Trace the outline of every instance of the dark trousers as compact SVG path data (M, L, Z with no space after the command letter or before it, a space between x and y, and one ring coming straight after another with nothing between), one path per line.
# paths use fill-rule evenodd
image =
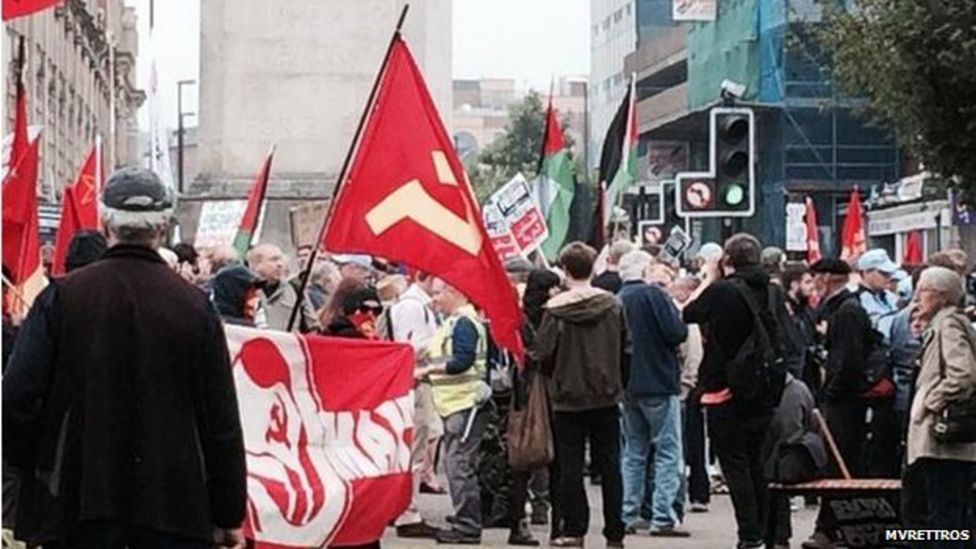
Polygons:
M761 452L764 440L771 421L771 414L755 415L744 414L736 409L731 402L709 408L707 412L710 439L713 443L734 507L740 541L762 541L765 537L768 500L766 482L764 478Z
M976 534L976 495L973 490L973 484L976 480L976 463L952 460L920 458L906 468L903 478L902 501L902 521L904 528L915 529L956 530L970 529L971 534Z
M703 411L699 400L700 396L696 391L689 395L684 404L685 408L683 416L684 424L685 459L689 468L688 489L688 498L691 503L710 503L710 484L707 469L705 446L705 424Z
M766 541L767 547L771 547L775 544L787 544L792 536L790 500L787 494L779 492L769 492L768 521L766 536Z
M863 400L853 400L825 402L824 407L825 419L839 451L852 477L863 478L865 473L864 462L866 443L867 425L865 421L866 405ZM836 537L836 520L830 506L831 498L823 497L816 521L816 530L826 534L831 537ZM831 475L835 477L841 477L841 470L832 455L829 460Z
M214 542L139 527L135 527L108 521L93 521L79 524L73 528L67 540L57 543L44 543L44 549L210 549Z
M530 477L532 473L527 471L516 471L509 469L510 473L510 477L508 499L508 519L509 527L513 530L517 530L525 516L525 506L528 494L528 485Z
M619 409L615 406L577 412L555 412L554 417L554 433L558 474L558 481L555 485L553 501L559 501L559 514L562 520L562 535L569 537L584 537L588 530L590 513L583 478L585 442L589 439L595 470L601 474L602 504L605 524L603 535L609 541L621 541L624 536L624 526L621 518L622 494L621 466L619 444L620 431Z
M901 471L899 429L898 418L893 408L893 399L872 399L867 402L866 417L870 416L867 425L866 440L864 452L863 471L864 476L868 478L898 478Z

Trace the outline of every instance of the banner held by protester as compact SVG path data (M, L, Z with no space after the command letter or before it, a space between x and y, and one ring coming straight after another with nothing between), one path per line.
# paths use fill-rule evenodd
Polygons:
M248 504L246 534L258 547L293 548L364 544L380 538L386 525L402 513L411 498L410 451L413 434L413 352L409 346L395 343L303 336L227 325L226 331L238 397L247 458Z

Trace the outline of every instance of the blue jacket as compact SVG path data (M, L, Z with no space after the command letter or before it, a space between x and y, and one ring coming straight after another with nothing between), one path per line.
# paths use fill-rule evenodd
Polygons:
M676 395L680 394L680 366L676 349L688 337L688 330L671 298L660 287L639 281L624 282L618 296L624 308L631 358L628 378L626 382L626 393L628 397L638 397Z

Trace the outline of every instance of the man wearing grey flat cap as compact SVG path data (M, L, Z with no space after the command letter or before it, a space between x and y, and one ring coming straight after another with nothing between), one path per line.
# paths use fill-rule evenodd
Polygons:
M29 543L58 548L172 547L176 548L243 547L241 527L245 511L246 485L244 448L235 388L223 329L216 311L205 295L167 267L157 252L173 213L173 194L153 172L132 166L115 171L103 190L100 211L110 247L99 260L65 276L29 311L3 380L3 458L26 472L16 521L16 537Z

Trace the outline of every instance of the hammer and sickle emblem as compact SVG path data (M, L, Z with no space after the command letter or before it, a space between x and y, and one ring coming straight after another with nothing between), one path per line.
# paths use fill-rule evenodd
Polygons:
M478 255L482 245L482 235L478 225L478 221L469 200L465 199L465 217L459 216L430 195L418 179L414 178L402 184L371 209L365 216L366 221L373 233L379 236L403 219L410 219L430 232L451 243L471 255ZM441 184L456 186L459 184L454 175L443 151L436 150L431 152L432 159L438 179Z

